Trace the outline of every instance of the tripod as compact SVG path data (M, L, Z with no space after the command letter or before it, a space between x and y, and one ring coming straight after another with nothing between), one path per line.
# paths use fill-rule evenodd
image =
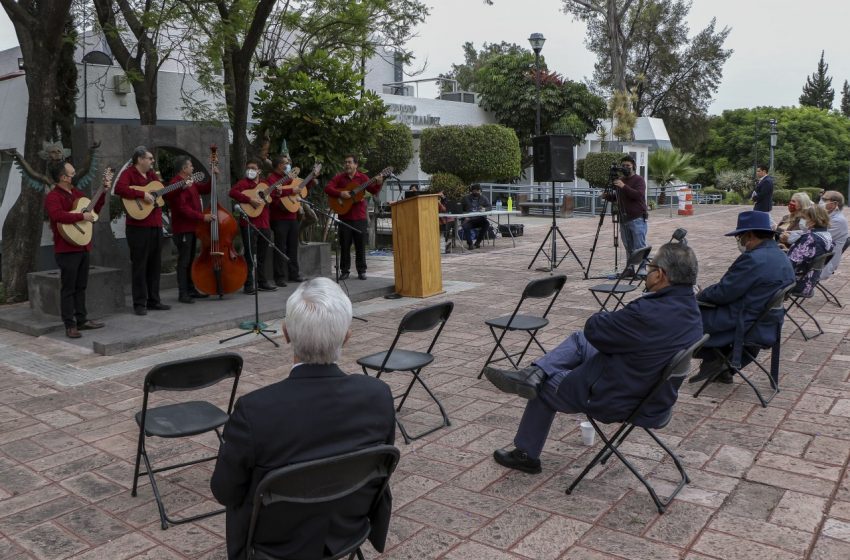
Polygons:
M613 187L609 185L603 192L602 196L604 201L591 250L587 268L585 271L585 279L589 278L592 261L594 257L598 242L600 233L603 226L606 214L610 214L613 234L614 262L614 275L618 274L619 230L620 225L623 221L622 211L617 199L617 194ZM609 279L608 274L593 278Z
M282 252L255 226L250 221L247 215L237 203L234 207L234 213L240 215L248 226L247 230L248 234L245 242L251 250L252 282L255 312L254 321L247 321L240 324L239 328L248 331L218 341L220 344L251 334L257 334L262 336L276 347L280 346L265 333L275 333L278 331L271 329L267 329L267 324L259 321L259 307L257 279L257 260L255 252L251 243L251 236L252 232L266 240L271 248L274 250L288 262L290 258Z
M572 254L581 269L585 274L586 279L587 273L578 255L573 249L557 225L556 218L555 184L554 180L551 185L551 201L552 223L546 237L544 239L527 268L531 268L541 252L546 256L549 266L539 268L536 270L552 272L559 266L568 255ZM567 249L565 253L559 258L557 254L557 237L560 237ZM549 242L551 237L551 246L549 252L546 251L547 242Z

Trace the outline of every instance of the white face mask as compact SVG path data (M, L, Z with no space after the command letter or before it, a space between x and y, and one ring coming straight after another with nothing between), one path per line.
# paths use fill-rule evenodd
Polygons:
M737 247L740 253L744 254L747 250L747 248L743 241L743 239L742 239L738 241L737 242Z
M292 168L291 164L286 164L285 168L285 172L290 172Z
M245 173L246 177L252 180L257 178L258 174L258 170L254 169L247 169Z

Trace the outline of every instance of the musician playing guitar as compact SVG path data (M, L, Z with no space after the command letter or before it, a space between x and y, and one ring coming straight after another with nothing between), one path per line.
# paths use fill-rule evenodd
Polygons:
M61 296L60 310L67 338L81 338L80 330L103 328L103 323L87 319L86 302L86 292L89 270L89 255L92 245L79 246L68 242L60 235L58 224L65 223L76 223L84 220L93 223L96 219L96 213L100 211L105 201L105 196L101 195L96 201L92 212L81 213L72 211L77 200L85 196L83 192L72 185L76 169L69 163L60 161L54 163L48 171L56 186L46 195L44 202L53 235L55 260L60 270ZM104 195L109 189L110 177L104 176Z
M196 240L195 229L200 222L211 222L215 217L213 213L204 214L201 195L210 193L211 183L208 177L204 182L191 181L194 170L193 163L190 157L183 155L175 157L174 164L177 173L168 184L173 184L186 181L187 186L168 193L164 197L171 211L171 226L174 242L178 251L177 278L180 303L193 304L195 298L205 298L209 296L197 291L192 283L191 270L196 251ZM218 175L218 168L212 171Z
M132 276L132 295L134 311L137 315L146 315L148 310L167 310L171 307L160 302L161 249L162 239L162 208L154 207L153 211L144 219L138 220L126 215L126 237L130 253ZM143 146L139 146L134 150L130 165L121 174L115 186L115 193L125 199L142 198L153 204L155 198L149 193L131 188L131 186L144 186L153 181L160 181L153 168L154 160L152 153Z
M297 219L298 213L289 211L281 202L281 198L295 194L294 189L285 187L273 192L270 213L271 228L274 234L274 243L278 250L286 254L289 259L288 263L275 252L274 257L274 270L275 284L280 287L286 286L286 279L295 282L301 282L305 280L300 274L298 262L298 243L299 223ZM273 184L284 178L291 168L291 161L287 155L279 155L272 160L273 171L267 177L268 184ZM301 184L298 189L309 187L316 182L312 179L309 185Z
M245 257L248 262L248 274L243 291L247 294L254 294L254 285L252 260L256 255L257 283L257 288L262 291L275 291L277 288L266 280L265 273L265 258L268 251L268 241L262 237L253 233L249 234L249 229L245 218L240 218L240 231L242 237ZM238 203L250 203L255 209L263 206L264 202L257 198L252 198L246 195L242 191L256 188L261 179L260 172L260 160L256 158L249 158L246 163L245 174L229 191L229 196ZM267 200L261 213L256 217L250 218L250 222L267 238L271 239L269 205ZM250 238L250 246L245 241Z
M341 256L340 273L340 280L348 279L350 271L350 248L353 240L356 255L355 264L359 279L365 280L367 267L365 245L367 230L367 211L366 200L360 200L353 203L350 210L338 216L340 220L353 227L356 231L343 227L339 227L339 236ZM347 200L353 198L349 192L353 185L362 185L370 180L368 176L358 170L359 158L353 154L347 154L344 159L344 170L332 178L325 188L325 192L328 196ZM374 195L378 194L382 188L383 176L377 176L372 184L365 190Z

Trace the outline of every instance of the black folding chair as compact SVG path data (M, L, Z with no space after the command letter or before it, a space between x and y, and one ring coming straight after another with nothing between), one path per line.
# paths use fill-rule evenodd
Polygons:
M721 359L731 372L738 375L752 388L764 408L779 392L779 371L781 347L781 333L785 311L783 302L787 294L796 285L793 283L776 291L758 317L748 326L739 321L735 331L734 340L730 353L728 347L709 347L717 358ZM742 372L744 356L750 362L756 365L768 378L772 393L766 398L751 380ZM755 336L757 326L766 323L775 325L775 333L772 342L758 341ZM756 360L757 351L771 349L770 366L769 370ZM720 370L706 380L694 394L694 398L699 397L703 390L721 374Z
M629 274L630 271L636 271L647 264L652 247L649 246L637 249L629 256L626 267L618 276L614 283L607 283L591 286L589 290L593 296L600 305L600 311L608 311L607 306L610 299L613 298L617 301L612 311L616 311L620 306L625 306L624 299L627 294L636 290L642 281L637 273ZM605 296L604 301L601 296L603 293ZM628 283L624 282L628 277Z
M219 428L226 423L232 410L243 363L242 357L234 352L158 364L145 377L142 410L134 416L140 429L131 496L137 496L137 484L141 476L148 475L157 504L163 530L167 529L169 524L175 525L201 519L223 513L222 509L180 519L171 519L167 515L153 474L216 459L218 454L182 463L153 468L145 446L146 438L153 436L172 439L193 436L215 430L220 442L222 437ZM227 378L234 378L226 413L208 401L188 401L148 409L150 393L157 391L192 391L212 386ZM143 458L147 471L140 473L140 462Z
M612 454L616 455L647 489L656 506L659 514L663 514L665 509L686 484L690 481L679 458L653 431L665 428L672 418L672 405L661 420L651 423L639 417L645 405L653 400L661 389L676 380L680 382L689 372L692 357L710 337L706 334L689 348L681 350L674 355L661 374L658 381L649 393L643 398L635 409L610 438L606 436L595 419L588 414L587 418L602 441L604 446L565 491L570 494L591 469L598 464L605 464ZM672 459L680 475L680 481L675 489L666 500L661 500L652 486L629 460L620 452L619 447L636 427L643 429Z
M813 297L814 290L808 294L791 290L787 294L786 298L787 304L785 309L785 313L788 318L797 328L803 337L807 341L820 335L824 332L821 326L815 317L803 306L803 302ZM795 307L813 321L817 329L816 333L809 335L791 313ZM833 253L826 253L814 259L811 264L810 269L818 273L822 272L827 263L833 258Z
M413 441L451 424L442 404L421 377L421 370L433 361L434 357L431 353L453 309L453 302L445 302L409 312L401 319L397 333L389 349L360 358L356 361L362 367L364 374L368 375L368 370L375 370L377 379L385 372L408 371L414 376L403 395L394 397L400 401L395 411L400 412L416 381L421 385L438 407L444 422L439 426L427 430L415 436L410 436L402 423L396 415L396 422L407 444ZM426 352L397 349L396 346L402 334L413 332L426 332L438 328Z
M829 290L826 286L819 282L816 287L816 288L825 298L827 302L840 308L843 308L843 305L834 293ZM848 238L843 245L840 255L844 253L850 245L850 238Z
M371 532L369 513L387 490L388 482L398 463L400 454L398 449L390 445L378 445L367 449L321 459L289 465L267 472L255 490L246 548L248 560L281 560L281 557L272 555L269 551L293 538L293 533L302 530L302 524L309 530L342 528L334 524L334 516L344 516L343 524L349 525L355 520L362 520L354 534L335 552L330 551L326 542L313 542L308 544L314 554L300 556L324 560L333 560L346 557L364 559L360 548Z
M536 333L549 324L547 316L564 285L566 281L566 275L559 275L531 281L527 284L515 309L511 314L492 319L484 320L496 342L479 374L478 379L482 377L485 368L492 363L508 360L514 368L518 369L521 362L533 341L545 355L546 351L536 337ZM528 334L529 340L521 352L509 353L502 344L504 338L509 331L522 331ZM527 298L542 299L552 297L542 316L522 314L518 313ZM504 357L492 359L497 350L501 350ZM515 355L520 357L514 362Z

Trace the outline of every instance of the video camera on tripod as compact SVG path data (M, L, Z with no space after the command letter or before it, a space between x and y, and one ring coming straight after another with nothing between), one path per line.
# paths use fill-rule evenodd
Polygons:
M612 162L612 163L609 169L609 180L603 191L602 197L606 200L613 202L617 202L617 191L613 184L615 181L629 176L630 171L617 162Z

